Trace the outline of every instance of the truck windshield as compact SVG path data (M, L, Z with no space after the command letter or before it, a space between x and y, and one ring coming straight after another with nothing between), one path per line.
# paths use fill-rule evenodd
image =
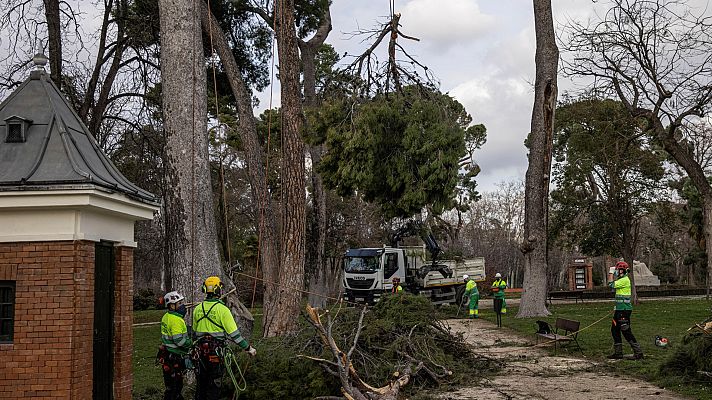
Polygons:
M348 257L348 256L344 258L344 268L345 272L350 273L371 273L376 271L379 267L379 257L375 256L353 257Z

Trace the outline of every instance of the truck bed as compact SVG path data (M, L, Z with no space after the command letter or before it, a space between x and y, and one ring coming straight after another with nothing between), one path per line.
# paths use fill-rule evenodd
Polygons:
M421 287L426 288L444 286L452 286L463 282L463 275L467 274L477 282L481 282L485 280L486 276L485 269L485 262L483 257L477 257L473 258L460 260L438 260L437 264L446 265L452 270L452 277L448 278L444 277L439 271L432 270L423 278L417 278Z

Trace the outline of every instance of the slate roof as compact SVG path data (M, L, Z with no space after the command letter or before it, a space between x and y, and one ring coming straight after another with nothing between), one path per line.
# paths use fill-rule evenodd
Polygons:
M0 105L0 191L78 189L92 188L110 192L120 192L136 200L146 203L157 204L158 198L154 195L137 187L124 177L100 149L89 130L82 122L71 106L40 65L40 69L31 72L29 77L6 99ZM26 121L28 128L25 133L26 141L22 143L7 143L8 121L20 121L13 117L18 117Z

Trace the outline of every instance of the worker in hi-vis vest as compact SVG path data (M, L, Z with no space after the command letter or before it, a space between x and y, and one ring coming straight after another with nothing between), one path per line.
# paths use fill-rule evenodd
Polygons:
M614 316L612 322L611 331L614 342L614 353L607 358L616 359L623 358L623 351L621 333L629 343L633 351L633 359L643 359L643 353L640 345L636 340L632 332L631 327L632 302L631 301L631 283L628 275L629 267L625 261L619 261L615 267L611 267L608 276L608 285L615 290L615 305Z
M507 283L502 277L500 273L495 273L495 280L492 284L491 289L494 295L495 311L498 309L498 303L501 302L501 314L506 314L507 312L505 296L505 290L507 287Z
M466 284L465 288L464 295L469 303L469 318L479 318L478 302L479 304L479 293L476 282L466 274L463 275L463 279Z
M175 291L167 293L164 297L164 302L168 310L163 316L161 322L161 339L162 343L158 355L158 362L162 365L165 387L164 400L182 400L183 378L186 367L185 360L192 343L187 328L184 318L186 314L186 306L183 304L184 296Z
M400 284L400 278L398 277L394 277L392 280L392 285L393 283L392 289L392 293L394 294L403 292L403 289L401 285Z
M218 277L212 276L206 279L202 287L203 291L206 295L206 299L195 307L193 311L193 330L196 340L199 358L196 367L196 378L197 382L195 400L214 400L220 398L221 381L225 371L222 355L222 348L226 346L228 341L233 342L252 356L256 355L256 351L241 335L230 310L220 299L223 285Z

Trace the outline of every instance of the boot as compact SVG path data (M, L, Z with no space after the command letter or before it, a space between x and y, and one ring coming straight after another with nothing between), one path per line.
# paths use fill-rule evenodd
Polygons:
M633 353L633 358L637 360L641 359L645 358L644 357L640 344L636 342L631 342L630 344L634 354Z
M622 343L615 343L614 346L614 353L608 356L607 358L612 359L621 359L623 358L623 354Z

